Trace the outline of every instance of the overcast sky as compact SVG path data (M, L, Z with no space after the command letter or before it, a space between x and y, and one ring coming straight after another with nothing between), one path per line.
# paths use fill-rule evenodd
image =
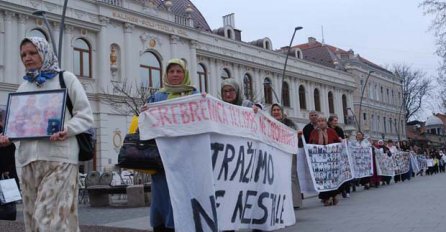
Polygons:
M440 60L435 54L435 39L432 32L428 30L432 16L423 16L423 9L418 7L420 0L286 0L276 1L262 0L191 0L200 11L206 19L212 30L223 26L222 16L231 13L235 13L235 28L242 30L242 40L248 42L266 37L271 38L274 50L289 45L295 26L302 26L303 30L297 31L293 45L306 43L308 37L315 37L318 41L322 41L322 26L323 28L324 42L345 50L353 49L354 52L379 65L406 64L426 72L430 78L435 78L438 65ZM426 106L431 111L438 112L436 105Z

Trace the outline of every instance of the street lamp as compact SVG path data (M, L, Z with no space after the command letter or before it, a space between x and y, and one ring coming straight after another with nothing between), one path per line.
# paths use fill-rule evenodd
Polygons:
M41 10L33 12L33 15L42 17L50 35L50 38L54 52L56 55L58 59L59 67L61 67L62 44L63 38L64 25L66 13L67 4L68 0L64 0L63 10L62 12L61 21L59 29L59 45L57 50L56 47L55 42L53 36L52 27L50 26L46 17L46 12Z
M277 102L280 103L279 99L273 87L272 86L271 81L267 79L265 79L263 83L264 86L266 86L270 87L274 95Z
M363 88L362 88L360 101L359 108L359 115L358 126L358 130L361 131L361 126L362 110L362 105L363 97L367 84L368 80L369 80L371 73L375 72L372 70L369 71L364 84Z
M59 31L59 36L58 59L59 67L61 67L61 61L62 51L63 35L65 20L67 4L68 0L64 0L64 4L62 13L60 26Z
M52 27L50 26L46 16L46 12L41 10L31 13L36 16L42 17L47 28L48 29L51 42L52 46L53 49L55 54L57 55L57 51L55 43L53 36L53 34Z
M281 85L282 85L281 92L281 102L278 103L284 104L283 103L284 99L283 98L283 84L285 76L286 66L287 68L287 63L289 55L291 48L292 43L294 39L295 35L297 31L303 29L303 27L299 26L297 27L295 27L292 37L289 44L287 54L286 52L286 57L283 70L282 76L282 80Z

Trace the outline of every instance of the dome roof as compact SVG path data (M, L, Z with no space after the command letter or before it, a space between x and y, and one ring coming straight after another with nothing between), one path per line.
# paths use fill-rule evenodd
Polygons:
M173 14L184 17L187 17L187 13L186 10L190 3L190 6L193 11L191 12L191 16L194 24L194 28L201 30L208 31L210 32L211 30L207 22L201 13L190 0L171 0L172 4L171 10ZM156 4L160 7L164 7L163 1L161 0L155 0Z
M443 123L442 120L439 118L433 115L431 116L429 116L426 121L425 125L426 127L431 126L436 126L441 125L442 127Z

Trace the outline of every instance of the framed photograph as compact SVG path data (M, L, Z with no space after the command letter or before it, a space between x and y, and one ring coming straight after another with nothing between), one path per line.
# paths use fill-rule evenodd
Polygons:
M11 93L9 94L6 109L6 117L4 123L4 135L8 136L10 140L43 138L47 138L56 132L63 130L66 104L66 89L56 89L58 90L37 91L29 92Z

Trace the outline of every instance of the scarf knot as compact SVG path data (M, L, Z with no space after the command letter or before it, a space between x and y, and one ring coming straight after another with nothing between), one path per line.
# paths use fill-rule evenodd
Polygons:
M40 86L48 80L54 78L57 74L57 73L49 71L41 71L43 72L35 71L29 71L31 72L27 72L23 79L33 83L35 82L38 85L36 86Z

